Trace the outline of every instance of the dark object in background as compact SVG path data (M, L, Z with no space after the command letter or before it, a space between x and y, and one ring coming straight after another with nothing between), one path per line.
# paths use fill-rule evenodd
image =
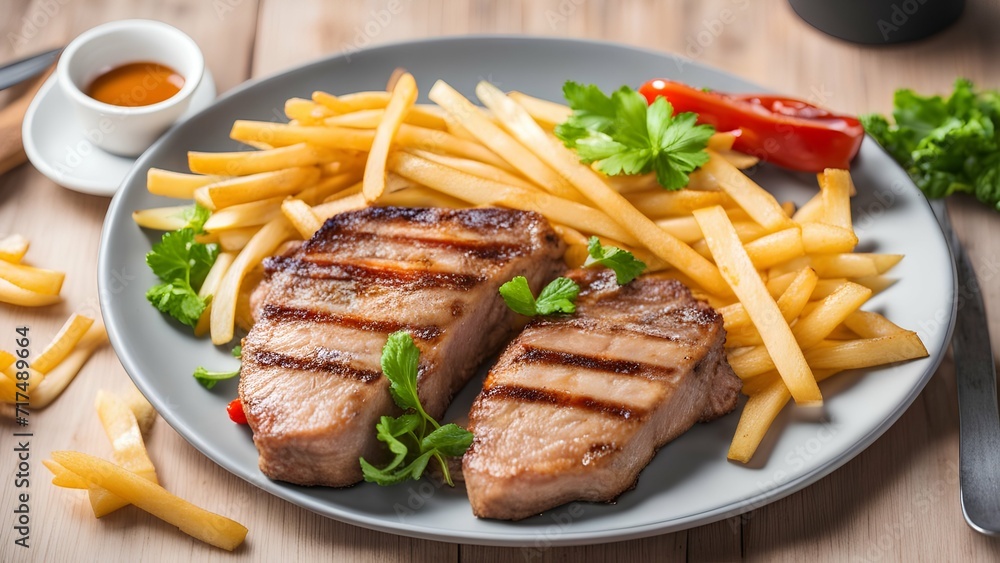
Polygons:
M946 28L958 19L965 7L965 0L789 0L790 5L801 18L814 27L832 36L852 42L868 44L890 44L919 40L930 36Z

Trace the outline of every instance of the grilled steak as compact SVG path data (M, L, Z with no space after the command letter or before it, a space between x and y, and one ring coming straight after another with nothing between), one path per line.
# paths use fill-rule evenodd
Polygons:
M569 276L582 286L575 315L534 320L507 348L489 374L470 412L470 427L476 438L463 459L463 473L473 511L479 517L518 520L574 500L610 501L633 485L658 448L688 430L695 422L712 420L735 409L741 384L728 365L723 348L725 337L721 316L704 303L695 300L682 282L645 277L619 287L611 270L570 272Z
M244 342L239 392L259 453L259 467L269 478L305 485L348 486L362 479L359 456L377 463L385 445L376 440L375 426L380 416L398 413L380 369L380 353L389 333L409 330L421 352L418 383L420 399L429 415L440 418L452 398L485 358L495 353L513 334L517 320L498 295L498 286L517 275L525 275L536 292L561 269L562 242L540 214L503 209L446 210L374 207L331 217L309 241L265 262L266 278L254 299L257 320Z

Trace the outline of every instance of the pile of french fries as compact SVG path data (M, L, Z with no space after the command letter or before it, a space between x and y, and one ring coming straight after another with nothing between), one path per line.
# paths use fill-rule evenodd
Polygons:
M13 234L0 237L0 302L16 305L33 307L51 305L61 301L60 293L65 276L64 272L40 268L22 264L22 260L29 247L29 241L21 235Z
M73 380L93 353L109 340L103 323L82 315L74 313L66 322L53 339L36 358L31 359L0 350L0 402L14 404L27 402L32 409L43 409L58 397Z
M201 240L219 242L222 252L201 291L214 296L198 327L198 334L209 332L215 345L232 341L235 326L250 326L248 294L259 278L260 263L288 240L308 239L332 215L372 205L468 207L499 206L535 211L545 216L567 242L566 263L578 267L586 257L588 236L630 251L650 266L648 273L679 278L724 316L729 360L749 396L729 453L730 459L748 462L778 412L790 400L812 406L823 401L818 382L838 372L926 356L918 336L861 307L873 295L893 283L885 274L903 257L896 255L854 253L858 240L852 228L850 201L854 188L847 170L828 170L819 175L818 193L797 211L791 202L780 203L740 170L756 163L755 158L732 151L733 136L716 133L709 142L710 161L691 175L689 188L675 192L660 190L653 175L607 177L584 164L551 133L571 113L568 107L515 92L506 94L484 80L475 89L481 108L440 80L428 92L435 105L416 104L417 84L407 72L396 72L386 90L342 95L314 92L311 99L290 98L284 107L290 123L236 121L230 136L256 150L228 153L189 153L189 173L150 169L147 183L150 193L195 201L213 211ZM176 206L135 212L135 221L145 228L173 229L184 225Z
M204 542L231 551L244 541L247 531L245 527L234 521L200 508L170 493L159 484L155 469L146 449L144 439L155 420L156 414L152 407L135 389L128 400L106 391L100 391L97 396L95 406L113 450L114 463L84 453L73 451L52 451L52 459L42 462L54 475L53 484L62 488L86 490L95 517L100 518L128 505L133 504Z

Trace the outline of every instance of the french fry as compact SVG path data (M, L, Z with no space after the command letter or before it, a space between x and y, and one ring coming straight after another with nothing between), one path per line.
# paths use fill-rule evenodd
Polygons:
M817 222L800 223L802 235L802 243L806 253L813 254L847 253L852 252L859 240L852 230Z
M877 313L864 311L855 311L844 320L844 325L852 331L862 338L876 338L889 336L900 333L905 332L902 328L896 325L883 316Z
M46 347L32 362L32 367L44 374L50 371L68 356L94 323L94 319L74 313L64 324L53 339Z
M200 508L170 493L163 488L126 469L104 460L78 452L66 451L54 451L51 455L53 460L68 470L124 499L128 502L173 525L195 538L215 546L231 551L243 542L248 530L236 522Z
M855 191L848 170L826 169L820 176L821 195L823 203L823 209L822 222L848 230L852 230L852 223L850 203L850 196Z
M887 336L848 341L826 341L805 352L808 363L818 369L837 369L841 370L867 368L890 363L925 357L927 353L926 349L915 332L904 331Z
M66 468L52 460L42 460L43 465L50 470L53 474L52 484L64 488L79 489L86 490L90 488L89 482L78 475L66 469Z
M285 199L281 196L277 196L245 203L235 204L213 212L204 225L204 230L210 233L231 229L257 226L265 224L279 215L281 202Z
M54 304L60 302L61 298L58 294L42 293L22 288L0 277L0 302L16 305L30 307L44 306Z
M217 345L225 344L231 341L234 335L236 302L243 279L247 272L272 253L281 243L294 234L294 230L285 217L280 216L267 223L247 242L225 274L218 290L213 298L210 316L210 330L213 343Z
M792 395L798 404L818 404L823 401L817 384L788 324L784 319L776 302L772 299L740 242L736 232L721 206L716 206L694 212L723 276L743 305L754 325L760 333L766 349Z
M789 323L798 318L807 304L819 279L811 268L805 268L793 276L793 280L781 293L776 302L783 318ZM722 308L718 311L723 315L725 328L727 332L727 347L750 346L757 346L762 344L761 336L752 323L742 303L736 303Z
M289 168L312 166L332 161L335 157L334 151L305 143L291 145L267 150L253 151L212 153L192 151L188 152L188 166L192 172L225 176L244 176L276 171Z
M719 156L738 169L743 170L751 168L759 163L760 159L752 155L731 150L725 150L711 149L716 151Z
M636 240L658 257L696 281L701 287L714 294L729 295L731 291L715 266L687 245L665 231L640 212L620 194L609 187L589 168L581 164L575 154L548 137L545 133L518 104L503 95L491 99L492 107L488 105L507 130L557 172L564 177L600 209L630 233L630 238ZM623 241L622 237L610 236Z
M824 211L823 202L823 195L820 191L806 203L799 208L792 217L793 221L801 224L819 222L823 220Z
M479 161L463 158L454 157L417 149L408 149L407 152L436 163L444 165L469 174L504 184L509 184L529 190L537 189L537 186L518 176L503 169Z
M386 175L386 162L390 148L408 111L414 104L418 95L416 81L410 73L403 73L397 80L383 118L376 128L372 144L365 167L362 192L367 202L375 201L381 196L385 189Z
M813 347L825 338L850 315L859 309L872 295L871 289L849 282L830 295L824 298L810 312L799 319L792 330L800 347L806 349Z
M466 202L439 192L434 191L426 188L414 187L386 194L378 201L376 205L407 207L441 207L458 209L471 207Z
M27 251L29 247L29 241L24 237L18 234L12 234L4 237L0 238L0 261L4 261L16 264L20 262Z
M142 436L147 437L156 419L157 414L155 410L149 402L135 386L130 386L128 394L125 398L126 402L136 419Z
M33 408L43 409L60 395L73 380L93 353L109 340L103 323L95 321L70 353L56 366L46 373L35 389L31 394L31 404Z
M281 170L237 177L203 187L207 194L210 204L205 206L214 211L242 203L250 202L268 198L291 195L316 182L320 174L318 169L314 167L296 167Z
M325 178L316 184L305 189L295 195L294 198L299 199L313 206L326 198L349 187L357 185L358 194L361 188L360 182L362 173L360 170L341 173L331 177Z
M378 91L357 92L340 96L336 96L325 92L317 91L312 94L313 101L327 108L335 114L344 114L362 110L386 108L389 103L390 99L390 92Z
M758 377L764 385L760 390L745 389L744 392L750 394L750 398L745 405L727 456L729 459L745 463L749 462L772 423L791 397L782 380L774 373L773 377ZM818 381L822 381L839 372L838 370L816 370L814 373Z
M46 295L59 295L65 277L65 273L57 271L39 268L0 260L0 280L4 280L22 289ZM4 300L1 295L0 300Z
M789 261L805 254L801 229L794 227L772 233L745 244L745 249L752 262L757 269L766 269L774 265Z
M689 216L693 210L716 205L733 204L732 199L722 192L695 191L691 190L667 191L657 188L651 191L625 194L626 199L642 213L650 217L657 218L673 216Z
M300 199L290 199L283 200L280 206L281 212L297 231L302 238L308 240L323 225L319 218L309 205Z
M284 110L285 114L290 120L294 120L307 125L315 125L321 123L324 119L334 115L332 111L325 107L310 100L299 98L291 98L285 101Z
M480 109L446 83L438 79L429 92L429 98L438 104L484 145L497 154L527 178L533 179L542 188L559 197L581 202L581 196L565 180L501 128ZM481 81L476 90L481 101L489 107L489 101L494 94L495 87Z
M15 364L7 367L1 370L3 375L0 378L0 400L12 404L17 402L26 400L28 395L31 395L45 377L42 373L32 368L22 369L18 369ZM19 379L18 375L27 372L27 379ZM37 406L33 396L31 399L31 407Z
M508 94L509 97L525 109L528 114L545 129L551 130L557 125L567 120L573 112L568 106L537 98L515 91Z
M95 407L106 434L113 448L113 458L119 466L153 483L158 484L155 468L148 456L137 419L128 406L120 397L102 390L98 392L95 402ZM95 517L100 518L129 504L127 501L99 486L89 487L89 498Z
M207 185L223 181L225 177L212 175L208 176L175 172L154 168L150 168L147 173L147 189L151 194L180 199L191 199L196 189Z
M323 222L337 214L367 207L368 203L361 192L317 205L312 208L313 213Z
M235 252L230 251L219 253L205 278L198 292L198 296L203 299L214 295L217 291L226 272L233 262L236 256ZM199 337L207 334L210 328L210 323L212 300L208 300L207 304L194 328L194 334Z
M750 396L743 408L738 425L727 455L728 459L745 463L749 462L767 431L771 426L777 416L791 398L789 391L781 379L776 379L762 391Z
M323 120L324 125L336 127L346 127L366 129L375 129L384 119L386 109L369 109L329 117ZM445 118L431 110L427 106L413 105L404 118L402 122L417 126L432 129L447 130L447 125Z
M218 243L222 251L227 252L237 252L243 249L250 240L261 228L257 226L251 226L249 227L237 228L220 231L215 233L218 237Z
M727 132L717 132L712 134L707 143L707 148L720 153L724 151L731 151L737 137L733 133Z
M0 371L6 370L9 367L16 362L17 358L11 353L7 352L3 350L0 350Z
M701 167L701 173L713 176L718 182L724 191L758 223L771 231L776 231L794 227L794 224L772 195L755 183L740 170L712 151L708 151L711 159Z
M236 121L230 135L233 139L241 141L265 141L281 146L304 142L332 148L368 152L371 148L374 137L374 130L326 127L306 127L266 122ZM442 131L413 126L404 123L400 127L395 141L403 146L446 153L487 163L509 170L509 165L499 157L478 143L463 139Z
M132 213L132 219L139 226L143 228L165 231L177 230L183 228L188 222L185 218L184 214L191 209L191 205L183 205L181 206L174 206L137 210Z
M632 243L636 241L630 234L608 216L588 206L559 198L543 192L525 190L474 176L428 161L407 153L394 153L389 160L389 169L404 177L453 197L478 205L504 205L531 209L537 211L553 221L591 232Z

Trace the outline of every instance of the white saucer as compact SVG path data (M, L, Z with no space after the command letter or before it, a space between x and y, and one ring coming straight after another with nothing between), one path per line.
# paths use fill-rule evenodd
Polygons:
M138 157L132 158L113 155L96 147L86 138L82 129L76 126L76 119L72 105L56 82L56 77L52 76L43 85L30 104L23 121L22 133L24 149L31 163L44 175L58 184L72 190L84 193L110 197L117 191L122 181ZM212 74L206 69L201 84L193 94L190 106L178 122L182 121L210 105L215 100L216 90Z

